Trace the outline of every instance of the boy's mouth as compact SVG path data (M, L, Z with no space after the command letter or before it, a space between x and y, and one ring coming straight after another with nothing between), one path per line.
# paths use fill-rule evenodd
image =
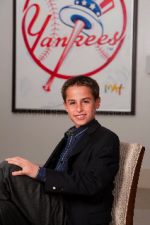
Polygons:
M83 119L86 115L87 114L83 114L81 115L75 115L75 117L79 119Z

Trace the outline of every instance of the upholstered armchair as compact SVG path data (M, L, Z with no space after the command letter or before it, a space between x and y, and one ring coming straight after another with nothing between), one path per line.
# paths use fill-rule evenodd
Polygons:
M120 146L120 161L119 170L115 178L115 187L113 193L114 197L114 201L112 211L112 221L109 225L133 225L134 207L135 200L137 187L141 165L145 149L144 147L139 144L127 143L121 143Z

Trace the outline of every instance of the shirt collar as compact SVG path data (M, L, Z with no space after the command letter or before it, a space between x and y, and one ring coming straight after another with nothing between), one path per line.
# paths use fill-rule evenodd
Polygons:
M65 139L67 139L69 135L76 136L83 131L87 129L88 129L88 128L95 120L95 118L86 124L77 128L74 126L70 128L66 131L64 135L65 137Z

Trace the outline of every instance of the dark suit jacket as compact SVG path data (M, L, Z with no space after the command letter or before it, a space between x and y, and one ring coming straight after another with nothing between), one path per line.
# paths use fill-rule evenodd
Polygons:
M47 168L46 172L45 193L53 193L62 194L64 199L67 215L67 220L69 225L83 225L98 224L109 223L111 220L111 211L113 199L112 191L114 186L113 182L115 174L117 173L119 164L119 140L116 134L109 130L103 127L95 120L86 131L84 135L80 139L74 148L69 159L64 171L58 171L54 170L55 167L60 155L61 150L65 147L65 139L63 138L57 146L43 167Z

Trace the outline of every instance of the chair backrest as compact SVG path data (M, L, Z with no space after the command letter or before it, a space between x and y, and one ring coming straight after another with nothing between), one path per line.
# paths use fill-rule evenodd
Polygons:
M113 191L114 199L112 211L112 221L109 225L133 225L134 206L139 175L140 170L145 148L139 144L127 143L120 143L120 159L119 170L116 176L114 181L115 187Z

